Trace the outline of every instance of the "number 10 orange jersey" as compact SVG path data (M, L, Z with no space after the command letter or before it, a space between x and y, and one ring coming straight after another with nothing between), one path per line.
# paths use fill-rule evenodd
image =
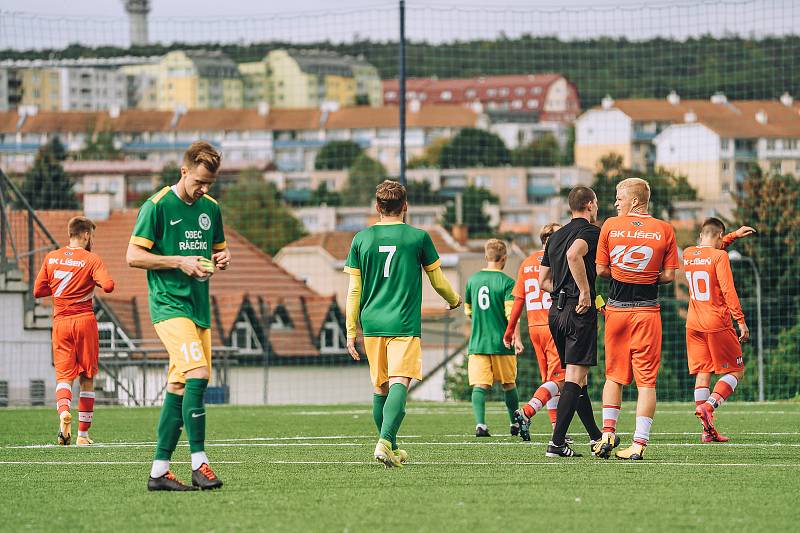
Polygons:
M35 282L34 295L53 295L54 319L85 314L93 314L93 296L95 286L101 286L107 292L113 291L113 282L101 258L96 254L82 248L64 247L47 254Z
M523 261L519 268L517 277L513 292L514 297L525 299L528 326L548 325L548 316L549 310L552 305L551 293L541 290L538 279L539 272L545 251L541 250L533 253Z
M735 288L728 253L709 246L692 246L683 251L683 262L690 293L690 300L686 325L687 329L703 332L715 332L732 328L731 315L737 321L741 321L744 317Z

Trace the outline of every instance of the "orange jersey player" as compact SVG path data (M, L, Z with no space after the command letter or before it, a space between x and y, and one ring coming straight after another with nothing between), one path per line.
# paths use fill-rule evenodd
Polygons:
M513 294L515 299L504 340L507 346L511 345L514 333L523 308L526 309L529 334L537 359L542 382L529 402L516 411L514 421L520 428L519 434L523 440L530 441L530 419L546 405L552 425L555 424L558 403L565 376L549 326L548 318L549 310L552 305L552 298L549 292L543 291L539 285L538 277L544 253L544 249L532 253L520 266ZM545 225L539 234L543 249L551 235L560 228L560 224L551 223Z
M100 257L90 251L95 224L86 217L74 217L68 222L69 245L47 254L35 281L34 294L36 298L52 296L54 311L52 338L53 354L56 373L56 395L60 424L57 444L69 445L71 441L71 418L72 383L76 377L80 377L79 419L79 431L76 445L83 446L93 444L88 434L93 419L94 395L93 378L98 368L99 342L97 324L93 309L93 294L96 286L102 287L107 294L113 291L114 283Z
M696 376L695 392L696 414L703 426L701 442L727 442L729 438L718 433L714 425L714 412L733 392L744 374L744 366L741 343L749 341L749 332L734 285L733 276L728 255L722 249L736 238L754 234L753 228L745 227L723 237L725 226L718 218L709 218L702 224L699 245L686 248L683 254L683 264L689 288L690 298L686 326L686 338L689 373ZM709 390L712 372L723 376L717 381L712 394ZM731 321L731 316L739 324L740 336L736 334Z
M601 230L596 260L599 275L611 279L609 297L605 312L605 335L606 381L603 392L603 436L594 449L596 455L607 458L617 443L616 426L621 404L622 387L636 380L638 395L635 431L632 444L628 449L616 452L618 458L641 460L648 442L656 403L656 380L661 358L662 328L658 300L658 285L672 282L679 264L674 230L671 225L648 214L650 188L646 181L638 178L630 178L618 183L615 206L620 215L606 220Z

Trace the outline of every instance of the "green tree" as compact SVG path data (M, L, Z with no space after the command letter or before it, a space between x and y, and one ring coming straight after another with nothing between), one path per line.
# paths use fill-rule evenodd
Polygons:
M120 149L115 146L113 132L106 130L97 133L92 128L86 132L86 140L84 145L78 154L78 158L84 160L115 160L122 159L123 155Z
M181 177L180 167L175 162L169 162L163 166L160 174L159 175L159 183L157 189L161 189L165 186L171 186L177 183Z
M560 148L557 139L550 133L546 133L527 145L519 147L511 151L511 164L514 166L526 167L545 166L557 166L561 160Z
M66 150L58 138L54 137L50 142L40 147L35 158L33 165L25 174L20 191L34 209L48 210L57 209L77 209L79 205L73 191L74 184L72 180L66 173L62 164L66 156Z
M241 176L239 180L225 191L223 201L219 202L222 207L225 223L240 233L265 253L273 255L286 244L302 237L305 233L302 223L295 218L289 208L285 205L277 188L273 183L264 181L260 176L256 177Z
M386 178L387 174L385 167L379 162L371 158L365 154L361 154L353 163L348 172L348 179L341 193L341 199L342 205L349 206L359 206L370 205L374 200L376 187Z
M308 203L313 206L325 205L330 206L336 206L341 205L341 196L339 192L329 190L326 182L322 181L312 192Z
M363 152L361 146L352 141L344 140L346 141L330 141L323 146L318 153L315 159L315 170L339 170L351 167L355 161Z
M493 233L494 229L490 224L490 218L484 211L484 203L497 204L500 200L488 190L470 185L461 192L462 197L463 215L463 222L467 227L469 236L486 236ZM443 218L443 225L447 230L451 229L456 222L456 201L450 201L447 205Z
M450 139L446 137L439 137L428 144L422 155L409 159L407 166L408 169L423 168L433 168L438 166L440 160L442 148L450 142Z
M406 187L408 203L412 205L434 205L443 203L443 199L439 192L433 190L430 181L426 180L413 180L407 182Z
M598 218L600 221L617 214L614 204L617 184L625 179L634 177L644 179L649 183L651 191L650 208L650 213L654 216L665 219L672 219L674 212L674 202L682 200L697 200L697 192L691 185L686 177L673 173L668 170L661 168L650 174L643 172L624 168L622 156L612 153L600 158L600 168L591 186L600 201Z
M504 166L510 164L511 160L510 152L500 137L493 133L478 128L464 128L448 143L442 147L439 159L439 167L444 168L492 167Z

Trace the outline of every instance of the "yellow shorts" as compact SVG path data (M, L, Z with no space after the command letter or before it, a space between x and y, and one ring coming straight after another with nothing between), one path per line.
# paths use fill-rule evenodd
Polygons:
M491 387L494 382L499 382L504 384L516 382L517 368L517 357L513 355L485 355L473 354L469 355L468 366L468 375L470 386L483 385Z
M419 337L364 337L364 345L369 362L371 381L375 387L379 387L388 381L390 377L406 377L420 380L422 376L421 368L422 358L421 346Z
M201 367L206 366L211 375L211 330L197 327L189 318L178 317L170 319L154 324L155 330L169 354L168 383L186 383L185 373Z

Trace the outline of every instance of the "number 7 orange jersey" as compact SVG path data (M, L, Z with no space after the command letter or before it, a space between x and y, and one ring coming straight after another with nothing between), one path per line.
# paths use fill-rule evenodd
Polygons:
M111 292L115 286L101 258L98 255L79 247L64 247L47 254L35 282L33 295L37 298L53 295L54 319L82 314L93 313L93 296L95 286L100 286L107 292Z
M744 317L735 288L728 253L709 246L691 246L684 250L683 262L690 293L690 300L686 325L687 329L703 332L715 332L732 328L731 316L739 322Z
M539 271L544 253L543 249L533 253L523 261L519 268L517 279L513 291L514 298L524 298L527 314L528 326L547 325L549 309L552 305L552 299L550 293L541 290L538 280Z

